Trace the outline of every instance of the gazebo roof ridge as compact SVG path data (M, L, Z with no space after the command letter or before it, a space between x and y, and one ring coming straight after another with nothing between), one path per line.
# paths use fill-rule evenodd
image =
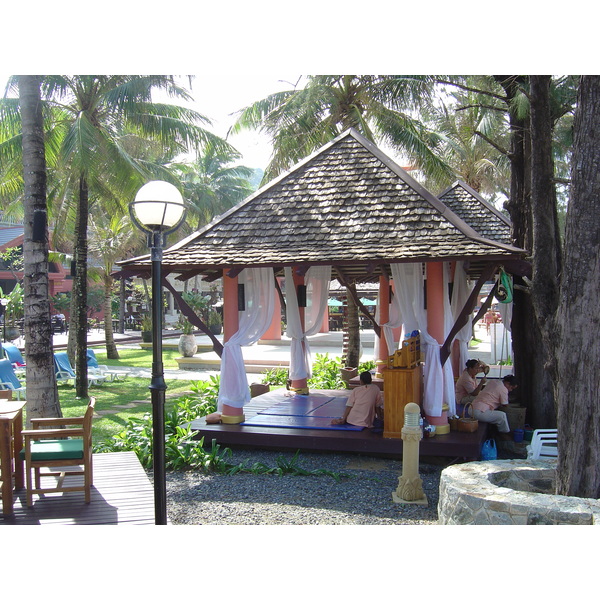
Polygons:
M453 184L449 186L438 195L438 199L457 186L460 186L470 194L486 208L493 213L499 218L505 222L510 227L512 224L511 220L503 213L492 204L484 198L475 190L465 182L459 179L457 179Z
M470 260L472 274L477 273L484 262L520 261L527 251L507 243L507 236L491 238L478 231L412 177L391 158L354 129L348 129L211 222L164 251L165 268L187 279L192 272L212 279L221 270L266 266L278 269L292 265L329 265L345 269L357 281L375 280L379 276L389 274L388 264L400 262L425 262L439 260ZM149 259L138 257L117 263L127 268L147 270ZM493 213L481 211L484 217Z
M217 225L231 215L242 209L250 203L257 197L263 194L269 189L277 185L295 171L300 170L303 166L311 161L318 155L323 153L330 147L348 135L356 134L361 135L353 128L349 128L334 139L322 146L281 173L276 177L259 188L247 197L220 215L217 216L197 231L192 233L169 248L165 251L178 250L202 235L207 230Z

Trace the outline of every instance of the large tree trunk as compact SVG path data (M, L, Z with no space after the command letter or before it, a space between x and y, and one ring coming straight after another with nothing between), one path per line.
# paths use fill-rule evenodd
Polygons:
M75 369L76 373L76 395L80 398L88 398L87 359L87 234L89 207L87 183L83 174L80 178L79 195L77 207L75 238L75 277L73 285L73 292L75 309L73 314L76 340Z
M600 433L599 429L600 397L597 366L600 362L600 346L597 341L600 328L600 314L598 310L598 300L600 289L600 76L583 76L580 82L577 111L574 126L574 148L572 160L572 184L566 224L564 267L558 312L560 342L558 348L558 440L559 454L557 472L557 494L596 498L600 498Z
M543 342L539 347L543 353L545 368L554 385L556 381L555 351L557 342L555 325L555 314L558 306L560 278L562 267L561 239L557 237L558 223L554 177L554 164L552 156L552 135L553 125L550 104L550 76L530 76L531 124L532 157L531 162L531 185L533 236L532 277L531 296ZM552 418L543 419L552 423L556 414L556 405L542 407Z
M53 339L50 312L48 266L48 246L45 151L39 76L19 76L19 92L22 121L23 153L24 203L25 216L24 223L24 311L26 356L27 410L27 419L43 417L62 417L55 376L53 356Z
M532 303L531 294L517 288L514 292L513 317L511 331L513 345L514 371L520 384L516 393L518 401L527 408L527 418L530 424L536 427L554 427L556 423L553 383L549 373L545 368L543 352L534 351L541 348L542 336ZM515 114L511 107L512 102L518 91L519 86L526 83L526 77L495 76L497 82L504 88L507 97L506 101L509 112L511 135L511 187L510 198L506 205L513 227L513 237L515 245L531 251L533 247L533 236L531 201L530 126L527 118ZM514 282L525 287L523 281L517 277Z

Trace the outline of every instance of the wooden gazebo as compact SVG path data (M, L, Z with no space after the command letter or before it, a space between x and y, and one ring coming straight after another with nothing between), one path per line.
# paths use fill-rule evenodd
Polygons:
M510 224L505 217L465 184L456 183L437 198L373 144L354 130L350 129L201 229L163 252L163 276L174 272L181 281L200 275L206 282L223 278L225 340L234 333L237 310L237 275L247 268L270 267L275 278L281 277L285 267L292 267L299 280L312 265L331 265L331 277L344 285L365 282L378 282L380 286L380 316L384 317L389 298L390 265L394 263L421 263L427 271L428 312L434 316L436 298L442 293L441 265L445 262L462 261L475 285L471 294L449 335L440 338L442 362L449 357L452 340L473 310L482 285L493 278L501 266L509 273L521 275L528 273L524 250L513 245L510 238ZM122 276L149 276L151 265L148 256L120 262ZM165 278L164 283L174 295L181 311L213 340L215 351L222 352L221 344L198 319ZM365 315L369 314L356 296L355 301ZM387 355L385 344L381 344L383 356ZM228 322L228 313L235 317Z

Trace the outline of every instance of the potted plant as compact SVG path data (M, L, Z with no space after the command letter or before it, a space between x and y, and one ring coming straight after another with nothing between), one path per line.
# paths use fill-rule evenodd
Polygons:
M182 331L178 344L179 351L183 357L190 357L194 356L197 350L197 345L194 333L194 326L185 316L181 315L178 322L178 328Z
M209 315L208 324L209 330L215 335L221 334L222 329L222 321L219 313L215 311L211 311Z
M17 283L11 292L4 294L0 288L0 297L7 301L3 304L5 309L4 313L5 327L5 337L6 341L11 341L16 339L22 335L18 325L18 321L23 318L24 312L24 290L21 284Z
M151 315L147 314L142 317L141 325L142 327L142 341L146 343L152 343L152 319Z

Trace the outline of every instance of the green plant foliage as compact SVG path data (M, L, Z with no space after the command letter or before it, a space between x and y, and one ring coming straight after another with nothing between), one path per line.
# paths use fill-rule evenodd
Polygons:
M340 370L342 367L342 362L340 357L330 358L327 352L326 354L316 354L312 369L312 376L307 383L309 388L326 389L338 389L344 387L344 383L341 377Z
M369 360L371 361L365 361L359 364L358 371L360 373L366 371L373 371L376 367L376 365L374 360Z
M263 377L261 383L269 385L275 387L285 386L287 383L289 377L288 370L282 367L276 367L268 370L263 373Z

